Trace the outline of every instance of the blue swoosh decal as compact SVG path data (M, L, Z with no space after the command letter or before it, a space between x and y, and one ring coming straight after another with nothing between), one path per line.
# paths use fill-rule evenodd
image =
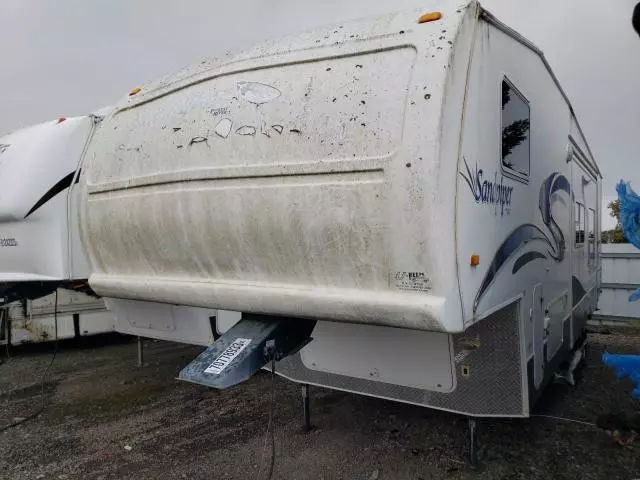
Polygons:
M491 263L474 301L473 307L475 312L481 298L492 283L497 275L504 265L515 252L528 243L534 240L538 240L542 241L551 248L553 248L550 241L540 228L532 224L523 224L515 229L499 247Z
M553 239L552 251L547 252L558 262L561 262L564 258L566 250L566 244L564 236L561 229L553 217L551 211L552 195L559 190L564 191L568 194L570 193L570 184L566 177L556 172L548 177L541 185L539 197L539 207L543 222L550 232Z
M564 261L566 250L566 242L562 230L553 217L551 207L553 194L559 191L564 191L572 197L573 193L567 178L558 172L553 172L541 185L539 195L539 208L543 222L550 235L548 235L535 225L531 224L523 224L515 229L498 248L473 302L473 311L475 312L481 299L507 261L522 247L531 241L538 240L546 243L548 255L558 263ZM532 251L524 254L517 259L511 272L514 274L533 260L547 258L543 253Z
M512 270L512 274L516 273L527 264L537 259L548 259L545 255L539 252L535 251L531 251L523 254L515 262Z

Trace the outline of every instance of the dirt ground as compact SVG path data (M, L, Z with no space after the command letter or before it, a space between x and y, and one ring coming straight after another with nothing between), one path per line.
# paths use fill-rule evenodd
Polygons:
M268 373L261 373L240 386L220 392L175 380L180 369L201 351L196 347L149 341L145 348L145 367L136 367L136 342L124 337L110 336L84 340L82 345L62 343L49 377L47 407L42 415L0 434L0 479L262 479L265 473L263 456L272 382ZM417 407L312 387L312 419L315 429L308 433L302 433L300 387L279 377L275 380L276 396L274 415L276 453L274 478L283 479L530 479L640 479L639 444L627 449L618 448L605 434L591 426L539 417L523 420L488 421L482 424L479 437L484 456L480 470L472 470L467 464L467 422L463 417ZM538 414L560 416L592 422L600 412L638 409L638 403L631 398L632 383L615 379L613 372L599 362L603 349L615 353L640 353L640 331L615 331L590 335L590 348L581 383L575 388L552 384L536 408ZM0 366L0 427L37 409L40 401L40 377L51 356L50 345L15 350L10 360Z

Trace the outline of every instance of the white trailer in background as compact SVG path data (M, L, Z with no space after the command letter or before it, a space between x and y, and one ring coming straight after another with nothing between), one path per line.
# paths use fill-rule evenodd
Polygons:
M457 7L450 4L345 23L261 44L226 61L204 63L134 91L100 123L90 143L81 175L80 227L91 270L89 284L115 310L118 328L139 335L208 344L211 336L209 308L239 311L243 317L180 374L183 379L220 388L242 381L275 357L278 373L292 380L476 416L525 417L549 379L581 354L586 319L597 306L600 277L599 251L600 173L569 102L539 49L473 2Z
M55 293L34 300L24 299L10 303L5 308L6 312L2 319L0 342L9 341L9 345L16 345L52 341L55 337L61 340L106 333L114 331L114 317L112 313L107 311L103 299L61 288L58 292L57 310L56 305Z
M78 184L87 146L97 126L112 109L106 108L91 115L71 118L61 118L12 132L0 138L0 343L18 344L40 342L55 339L56 316L59 339L110 332L116 330L137 335L146 331L139 329L139 315L134 315L130 322L121 316L124 325L114 325L114 315L106 310L105 301L94 293L88 284L89 266L79 238L78 210L80 198ZM182 321L178 330L167 327L168 334L155 336L175 340L211 344L214 340L209 317L215 318L217 313L202 309L178 308ZM154 315L158 318L172 314L171 306L155 305L142 316ZM188 315L201 319L195 326L189 326ZM183 326L192 332L188 338L179 335Z
M66 119L62 118L19 130L0 137L0 303L2 318L0 325L0 343L18 344L54 340L56 316L58 321L58 339L113 331L113 315L107 312L103 300L95 295L88 286L89 267L79 239L77 216L78 181L80 164L96 124L101 120L103 113Z

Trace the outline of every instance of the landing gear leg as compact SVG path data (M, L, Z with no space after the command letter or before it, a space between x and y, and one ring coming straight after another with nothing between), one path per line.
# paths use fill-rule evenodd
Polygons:
M137 343L138 363L138 367L142 367L144 358L143 357L143 341L142 337L138 336L137 339Z
M468 418L469 432L469 461L472 468L476 469L478 466L478 453L477 436L477 432L478 422L476 418L470 417Z
M310 405L309 388L309 384L303 384L302 387L303 412L303 430L306 432L311 431L312 427L310 419Z
M555 380L562 380L572 386L576 386L576 378L575 374L584 360L586 352L587 344L586 335L579 345L573 352L572 357L567 367L561 371L555 374Z

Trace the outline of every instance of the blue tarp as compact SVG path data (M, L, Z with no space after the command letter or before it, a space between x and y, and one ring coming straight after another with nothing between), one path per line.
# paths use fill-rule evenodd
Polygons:
M634 192L629 183L621 180L616 187L620 206L620 221L622 229L627 240L636 247L640 249L640 197ZM629 377L635 385L632 395L640 399L640 355L618 355L605 352L602 356L602 362L606 365L615 368L616 376L619 378ZM629 301L635 301L640 299L640 288L630 295Z
M620 221L623 232L628 241L636 247L640 249L640 197L633 190L628 182L621 180L616 187L620 206ZM630 295L629 301L635 301L640 299L640 288Z
M618 355L605 352L602 356L602 361L606 366L615 367L616 375L619 379L622 378L629 377L635 385L635 388L632 393L636 398L640 398L640 355Z

